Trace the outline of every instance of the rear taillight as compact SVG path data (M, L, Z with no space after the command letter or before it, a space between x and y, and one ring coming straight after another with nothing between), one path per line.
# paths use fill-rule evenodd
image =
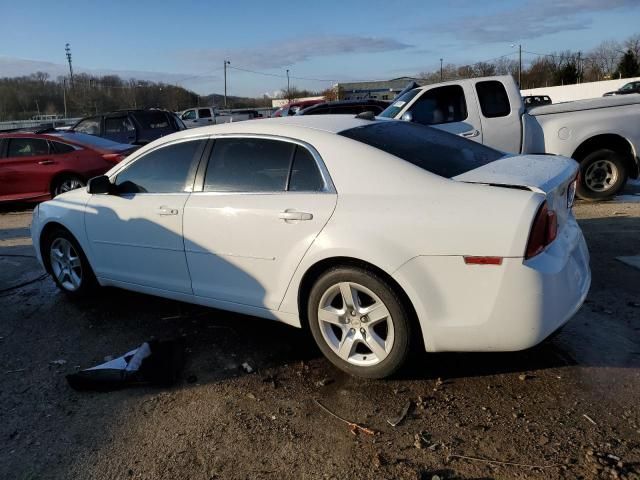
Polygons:
M575 178L570 184L567 190L567 208L570 209L572 208L574 204L577 186L580 181L580 171L578 170Z
M525 254L525 258L529 259L539 254L556 238L558 229L556 212L548 210L547 204L545 201L538 211L534 220Z
M116 164L123 160L126 156L126 155L114 153L108 153L110 154L106 154L102 155L102 158L106 160L115 164Z

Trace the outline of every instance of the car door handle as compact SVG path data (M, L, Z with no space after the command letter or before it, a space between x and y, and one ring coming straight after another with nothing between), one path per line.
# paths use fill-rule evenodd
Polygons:
M173 209L165 206L161 206L158 210L157 214L163 216L174 215L178 215L178 209Z
M309 213L296 211L292 210L286 210L279 213L279 218L286 221L291 220L305 221L313 219L313 214Z
M480 132L476 129L474 130L469 131L461 133L460 132L460 136L467 138L471 138L479 136Z
M44 159L46 160L39 161L38 164L41 165L49 165L54 163L54 161L50 159Z

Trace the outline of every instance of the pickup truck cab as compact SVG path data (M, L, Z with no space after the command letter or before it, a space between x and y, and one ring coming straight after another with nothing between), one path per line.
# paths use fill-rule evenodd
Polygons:
M425 124L468 138L506 152L528 154L557 154L573 158L580 163L580 181L577 192L581 198L589 200L603 199L614 195L623 188L628 178L639 178L638 150L640 143L640 96L609 97L539 106L526 110L519 90L512 76L499 76L459 80L429 85L410 90L399 96L380 116Z
M188 109L179 114L179 118L183 121L187 128L192 128L210 125L229 123L237 121L247 120L256 117L252 113L224 111L220 111L212 107L199 107Z

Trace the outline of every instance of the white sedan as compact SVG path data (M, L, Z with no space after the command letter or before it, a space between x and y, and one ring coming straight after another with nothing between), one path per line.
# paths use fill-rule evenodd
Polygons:
M37 255L60 289L74 298L85 294L97 285L112 286L280 321L298 327L308 325L322 352L338 367L354 375L380 379L397 371L413 347L430 351L514 351L534 346L567 322L583 303L591 282L587 246L572 211L578 165L569 158L543 156L511 156L445 132L412 123L329 115L294 117L228 124L178 132L141 148L103 176L91 180L87 188L66 193L40 205L33 213L32 236Z

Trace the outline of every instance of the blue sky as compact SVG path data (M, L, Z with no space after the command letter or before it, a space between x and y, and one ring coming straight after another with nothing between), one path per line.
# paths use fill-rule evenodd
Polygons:
M482 1L352 0L313 2L268 0L202 1L185 0L168 2L141 0L83 1L22 1L2 0L3 27L0 31L0 76L46 70L54 76L65 72L64 44L71 43L75 70L99 73L118 72L122 75L177 83L201 93L223 92L223 58L230 58L231 66L282 76L289 68L293 83L300 88L321 89L336 81L384 79L437 69L441 56L446 63L473 63L512 53L517 59L512 43L522 43L525 50L544 53L567 49L587 51L605 39L621 40L640 31L640 0L486 0ZM231 69L229 73L229 93L237 95L260 95L273 92L286 85L286 78L257 74Z

